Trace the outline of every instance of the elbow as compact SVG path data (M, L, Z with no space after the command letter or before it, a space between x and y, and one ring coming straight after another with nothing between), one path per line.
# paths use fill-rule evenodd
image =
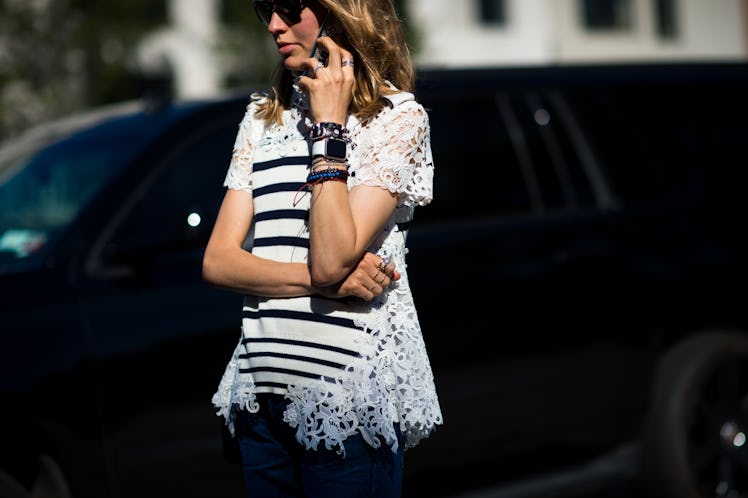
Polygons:
M218 276L220 272L218 268L217 259L212 253L206 251L202 261L202 277L204 282L210 285L216 286L219 285L219 280Z
M335 277L333 273L321 271L312 268L310 272L311 281L313 286L318 287L328 287L337 283L340 279Z
M350 270L340 266L334 266L315 264L310 265L310 276L313 285L317 287L329 287L343 280Z

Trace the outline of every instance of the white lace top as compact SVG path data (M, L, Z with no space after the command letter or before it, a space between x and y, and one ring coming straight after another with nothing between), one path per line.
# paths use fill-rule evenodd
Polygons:
M344 454L346 437L359 432L372 446L378 447L381 439L397 451L395 424L399 423L407 449L429 434L442 419L431 370L407 276L406 247L407 226L416 207L431 201L433 172L428 117L424 108L408 93L400 93L388 98L392 105L364 124L351 116L346 126L351 132L348 189L356 185L379 186L399 195L398 207L369 250L394 262L402 278L371 303L356 299L338 300L313 296L279 299L245 296L241 337L212 400L233 433L232 406L255 412L260 408L255 399L258 393L284 394L289 401L284 420L296 429L297 440L308 448L316 448L321 443ZM289 262L307 262L309 193L299 189L307 178L310 144L306 137L311 124L297 107L284 111L283 124L267 127L255 115L257 103L263 96L253 95L239 129L225 185L252 193L255 214L247 245L260 257Z

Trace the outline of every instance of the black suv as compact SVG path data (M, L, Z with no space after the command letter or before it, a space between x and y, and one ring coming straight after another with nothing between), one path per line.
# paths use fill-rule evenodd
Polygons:
M445 425L407 454L405 496L451 496L477 489L495 496L577 496L594 488L680 498L748 496L748 316L744 308L746 278L742 152L748 141L748 64L700 64L575 66L420 71L417 95L430 112L435 166L435 200L417 211L409 233L408 271L442 403ZM223 460L222 424L209 402L239 334L241 297L205 286L200 275L202 253L223 193L222 183L247 97L245 93L208 101L119 108L35 131L0 148L0 497L27 497L31 488L48 497L242 496L240 470Z

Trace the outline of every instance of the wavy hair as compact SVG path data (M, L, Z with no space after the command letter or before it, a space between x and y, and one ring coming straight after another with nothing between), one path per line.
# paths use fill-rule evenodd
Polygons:
M328 26L334 26L337 32L332 35L335 41L351 52L354 58L355 81L350 112L363 121L376 115L385 105L384 97L396 92L389 84L401 91L413 91L415 72L402 24L391 0L315 0L330 12ZM269 98L259 106L258 114L266 123L281 122L283 110L290 107L293 84L293 74L280 62L273 72Z

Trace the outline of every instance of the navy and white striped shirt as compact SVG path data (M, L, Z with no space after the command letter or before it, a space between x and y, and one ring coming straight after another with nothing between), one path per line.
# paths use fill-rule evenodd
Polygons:
M390 97L391 107L385 108L377 117L364 124L351 115L346 125L351 131L348 188L360 184L385 188L399 195L399 204L377 240L367 249L393 261L402 275L400 280L373 302L354 299L330 299L319 296L278 298L245 295L241 338L212 401L232 428L231 407L236 406L256 412L256 393L284 394L291 402L285 416L292 426L300 426L296 437L310 448L321 442L342 448L344 439L354 432L383 437L390 445L397 446L393 424L399 422L408 447L413 445L442 421L429 363L407 277L405 258L405 227L411 219L415 207L431 201L433 171L427 113L411 94L403 93ZM254 217L245 248L260 257L281 262L307 263L309 246L308 221L311 194L302 188L309 171L310 144L306 137L310 124L296 108L285 111L282 124L267 126L255 116L256 102L251 102L240 125L226 181L228 187L252 193Z

